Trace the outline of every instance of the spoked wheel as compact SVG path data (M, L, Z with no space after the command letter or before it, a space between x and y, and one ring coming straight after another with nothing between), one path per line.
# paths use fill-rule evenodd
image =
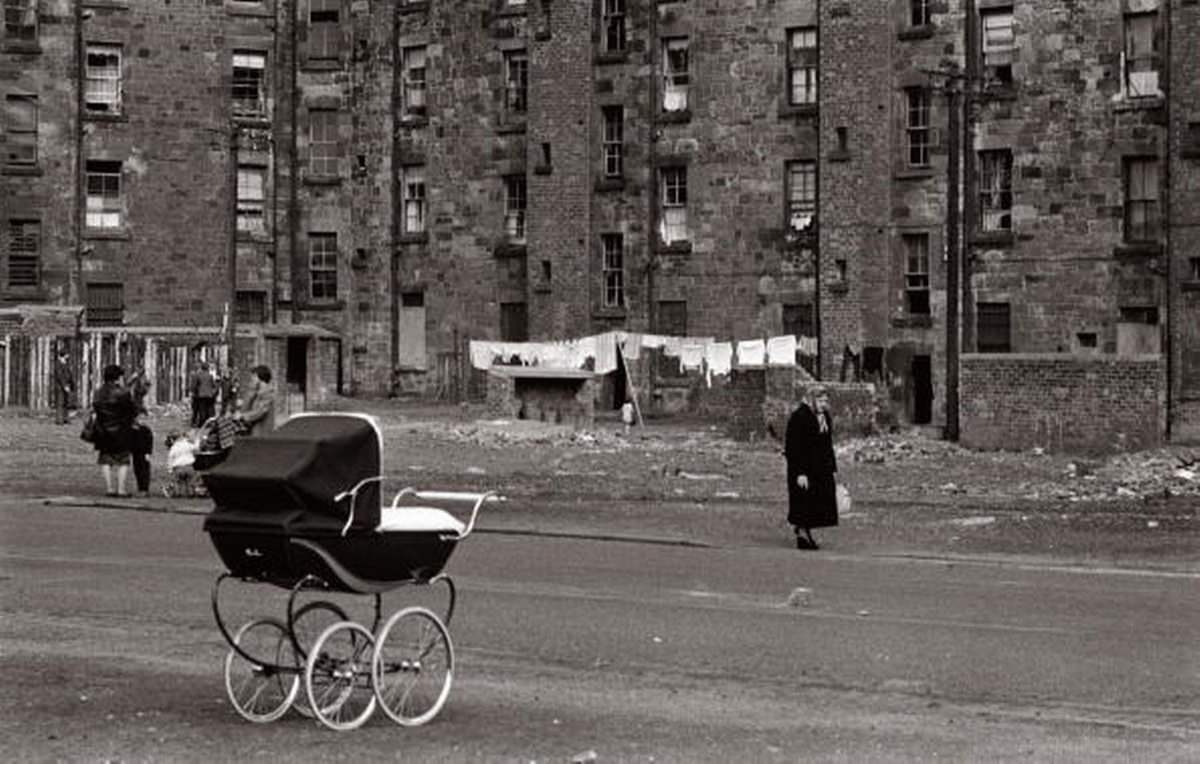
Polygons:
M419 726L433 719L444 705L451 687L454 661L453 648L447 629L437 615L422 607L408 607L394 614L381 629L377 638L372 663L373 683L376 697L386 714L397 723L406 726Z
M319 637L330 625L350 620L344 610L336 604L326 601L315 601L306 604L297 610L292 617L292 627L295 643L301 652L295 658L298 671L303 671L310 655ZM308 701L307 692L298 692L293 702L293 706L298 713L307 718L313 718L314 714Z
M283 715L299 693L299 669L286 670L295 665L294 653L284 625L274 619L260 619L248 622L239 629L234 638L234 643L242 652L231 648L225 659L224 670L225 685L230 701L241 716L251 722L262 723L274 721ZM255 661L247 660L243 652Z
M324 630L313 645L305 667L305 686L310 708L322 723L335 730L350 730L361 726L373 713L377 701L371 686L371 662L373 654L374 640L369 631L361 625L350 621L332 624Z

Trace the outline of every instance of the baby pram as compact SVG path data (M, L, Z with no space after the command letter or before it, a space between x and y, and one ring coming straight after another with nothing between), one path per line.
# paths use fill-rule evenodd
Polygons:
M455 586L442 570L456 543L470 534L481 505L497 498L493 492L477 493L401 490L387 508L379 504L382 437L372 417L354 414L304 414L292 418L267 436L245 439L203 477L215 506L203 524L227 570L216 579L211 596L216 624L231 648L225 659L225 683L230 700L242 717L255 722L274 721L294 706L302 715L312 715L333 729L352 729L366 722L378 704L398 724L415 727L436 717L448 696L453 674L453 648L447 628L455 606ZM221 615L220 587L228 578L267 583L289 590L285 618L253 618L231 635ZM444 618L424 607L405 607L382 620L380 595L404 585L444 583L449 597ZM350 620L336 602L321 599L297 607L300 593L311 590L364 594L374 598L374 621L370 628ZM411 506L412 502L473 505L467 524L437 506ZM330 622L326 629L311 635L317 622Z
M239 421L230 416L213 416L200 426L197 433L198 447L196 452L194 469L198 472L205 472L225 460L236 441L237 437L244 434L244 428Z

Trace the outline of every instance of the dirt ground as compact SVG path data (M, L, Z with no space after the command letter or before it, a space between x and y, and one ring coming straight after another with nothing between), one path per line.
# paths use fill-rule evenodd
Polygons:
M594 429L583 432L537 422L490 419L480 407L339 399L329 409L366 411L380 418L385 440L384 469L390 489L408 485L465 490L496 489L507 499L480 519L480 530L633 536L670 542L724 545L785 545L789 542L781 446L776 441L737 442L724 437L715 423L686 418L652 419L626 436L616 415L602 415ZM853 505L838 528L819 532L824 551L916 555L1014 555L1072 563L1198 569L1200 558L1200 449L1177 446L1104 458L1025 452L973 452L944 441L900 433L837 441L839 476L853 494ZM79 419L61 427L44 415L0 411L0 484L9 497L65 497L105 504L94 453L78 437ZM152 497L121 503L128 508L205 511L205 500L167 500L159 493L165 455L162 439L187 419L181 407L154 410L149 421L156 435Z

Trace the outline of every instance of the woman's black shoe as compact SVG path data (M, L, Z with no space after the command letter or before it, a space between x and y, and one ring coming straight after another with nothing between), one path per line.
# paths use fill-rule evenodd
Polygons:
M805 550L811 550L816 549L815 544L803 536L797 534L796 539L796 545L798 549Z

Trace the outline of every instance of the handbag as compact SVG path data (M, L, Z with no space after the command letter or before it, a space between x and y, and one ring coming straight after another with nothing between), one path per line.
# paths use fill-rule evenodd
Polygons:
M849 513L852 505L852 498L848 489L843 484L838 483L836 487L836 503L839 514Z
M84 422L80 436L83 441L94 444L96 435L96 415L95 410L90 410Z

